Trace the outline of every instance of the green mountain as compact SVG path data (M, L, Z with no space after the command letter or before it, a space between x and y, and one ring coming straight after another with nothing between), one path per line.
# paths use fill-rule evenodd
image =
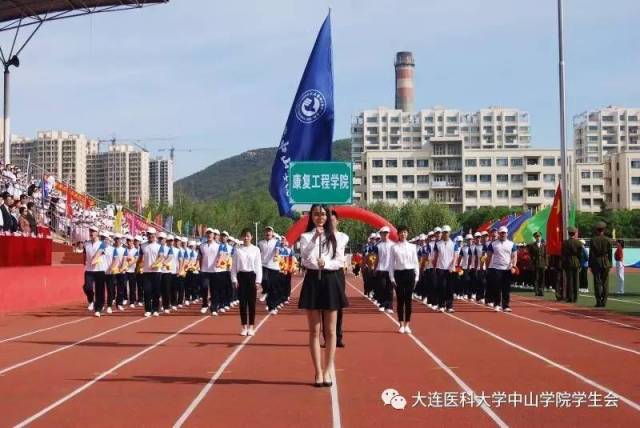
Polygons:
M272 165L277 151L277 147L251 150L235 156L219 161L196 173L174 182L174 189L178 192L183 193L199 200L205 200L225 198L235 194L245 194L257 192L268 192ZM351 144L348 138L334 141L333 152L333 159L337 161L351 161Z

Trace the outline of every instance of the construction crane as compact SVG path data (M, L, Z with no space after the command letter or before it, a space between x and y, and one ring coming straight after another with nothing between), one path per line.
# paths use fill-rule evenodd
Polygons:
M167 148L161 148L156 150L159 152L164 152L168 151L169 153L170 158L173 162L174 158L174 154L176 151L181 152L205 151L212 151L216 149L212 148L195 148L181 149L177 149L172 145L171 147Z
M97 140L99 144L104 143L109 143L114 146L118 143L130 143L134 145L144 151L149 152L146 145L146 141L168 141L175 140L177 137L162 137L140 138L118 138L114 136L110 138L100 138Z

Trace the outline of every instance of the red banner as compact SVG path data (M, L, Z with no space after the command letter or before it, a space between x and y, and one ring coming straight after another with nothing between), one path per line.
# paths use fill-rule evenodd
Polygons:
M91 198L85 194L80 193L71 187L64 184L56 180L55 185L55 189L62 193L68 194L71 198L71 200L76 202L82 205L86 209L93 207L95 205L95 201Z
M125 212L124 217L129 227L129 232L131 235L135 235L139 233L144 233L149 226L149 225L146 221L130 212Z
M558 185L552 206L550 210L547 225L546 238L547 250L549 255L561 256L563 220L562 217L562 198L560 185Z

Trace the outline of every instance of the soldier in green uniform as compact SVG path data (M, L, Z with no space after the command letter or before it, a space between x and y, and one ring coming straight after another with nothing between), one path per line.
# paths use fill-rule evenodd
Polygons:
M595 226L595 236L592 238L589 251L589 268L591 269L594 279L594 292L596 300L596 307L602 307L606 306L609 288L609 271L612 265L612 245L610 239L604 236L606 225L604 222L598 222Z
M533 235L536 240L527 246L530 257L531 269L533 276L534 288L536 296L543 296L545 284L545 272L547 268L548 260L546 245L541 240L541 233L537 230Z
M561 251L562 259L562 265L565 275L565 298L567 302L572 303L577 301L578 289L579 272L581 264L581 259L583 251L583 245L577 237L577 231L575 227L571 226L567 228L569 238L563 242Z

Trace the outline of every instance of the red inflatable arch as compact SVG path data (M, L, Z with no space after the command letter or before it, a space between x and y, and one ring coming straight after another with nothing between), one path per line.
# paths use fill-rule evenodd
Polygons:
M340 219L347 219L358 220L368 224L377 229L387 225L391 230L390 235L390 239L397 240L397 230L391 223L384 218L372 212L365 209L353 206L336 206L332 208L338 215ZM308 222L308 215L305 215L290 227L286 234L287 241L291 244L295 243L299 238L302 233L304 233Z

